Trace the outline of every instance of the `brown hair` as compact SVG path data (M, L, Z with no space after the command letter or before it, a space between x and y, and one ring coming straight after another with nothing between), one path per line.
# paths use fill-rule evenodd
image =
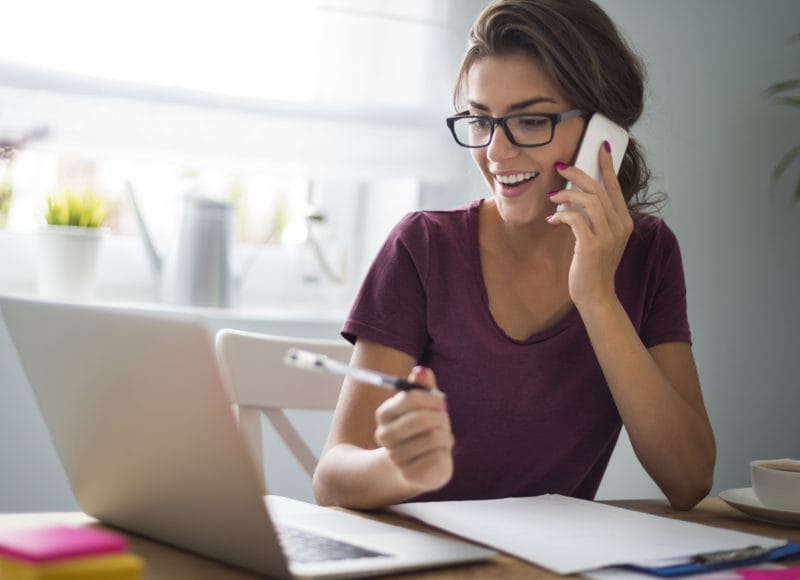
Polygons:
M644 65L630 48L606 13L591 0L495 0L486 7L474 23L468 37L468 45L458 73L454 94L456 110L461 110L469 70L476 61L484 57L522 53L536 56L564 95L578 108L591 112L600 112L628 130L638 120L643 110L645 78ZM647 188L651 174L639 143L631 136L618 176L623 193L632 216L637 217L657 207L664 197L662 193L654 200L647 200Z

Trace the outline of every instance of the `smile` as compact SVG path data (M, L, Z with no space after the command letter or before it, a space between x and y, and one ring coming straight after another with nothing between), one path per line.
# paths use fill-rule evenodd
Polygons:
M507 185L512 185L520 183L532 179L539 174L536 172L527 172L523 173L514 174L506 175L494 175L495 180L502 184Z

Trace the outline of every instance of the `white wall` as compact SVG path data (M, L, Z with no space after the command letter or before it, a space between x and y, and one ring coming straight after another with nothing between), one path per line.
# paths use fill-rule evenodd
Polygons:
M0 316L0 511L51 511L75 508L75 503L65 478L64 473L41 417L32 392L28 384L7 332L4 322Z
M763 101L760 91L776 80L799 77L800 45L786 46L785 39L800 30L800 4L795 0L601 0L601 4L621 26L649 65L650 79L647 114L634 131L645 144L652 167L660 178L655 185L672 196L664 215L681 242L686 272L695 353L712 422L717 436L719 454L714 492L748 485L747 461L757 457L800 456L800 429L797 418L800 405L800 358L795 351L800 340L800 310L797 305L800 283L800 206L790 207L787 180L778 191L770 193L769 174L774 163L800 137L800 121L795 113ZM0 320L0 511L66 509L75 505L3 325ZM639 466L623 438L600 490L600 497L658 497L658 492ZM426 205L450 206L483 194L484 189L464 154L463 181L448 189L437 186L422 194ZM296 485L303 474L288 463L273 483L273 492L306 497L305 484ZM456 26L465 29L483 1L465 0ZM316 447L322 443L327 421L313 418L305 422ZM310 329L282 326L282 331L304 333Z
M749 485L748 461L756 458L800 456L800 359L796 351L800 336L800 205L790 207L791 180L784 180L779 189L771 191L769 177L772 167L790 147L800 142L800 114L765 101L761 92L773 82L800 77L800 42L787 47L786 39L800 31L800 4L795 0L606 0L601 2L645 57L650 76L647 114L636 131L645 144L653 168L660 178L657 185L671 196L664 215L681 242L688 287L689 314L697 363L719 450L713 492ZM611 470L601 492L614 496L626 486L619 470Z

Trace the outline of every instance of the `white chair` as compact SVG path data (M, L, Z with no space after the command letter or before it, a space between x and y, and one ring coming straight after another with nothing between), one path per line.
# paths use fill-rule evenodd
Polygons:
M284 365L284 358L288 349L295 348L316 352L347 362L353 347L344 340L304 339L247 332L223 328L216 335L216 351L223 377L227 383L238 409L239 426L247 442L261 478L262 490L266 493L263 464L261 414L265 415L300 464L311 476L318 460L284 413L283 409L306 409L331 410L335 408L343 378L334 375L307 371Z

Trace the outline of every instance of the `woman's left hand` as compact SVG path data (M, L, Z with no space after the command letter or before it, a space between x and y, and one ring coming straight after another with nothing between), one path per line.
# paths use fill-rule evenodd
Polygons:
M590 225L579 211L567 209L555 213L547 219L552 224L566 224L571 228L575 238L574 253L569 273L569 293L573 302L579 310L584 306L601 303L609 303L616 299L615 288L615 274L633 228L633 222L613 168L612 156L603 143L599 150L600 182L591 178L578 168L558 163L556 169L560 175L577 186L580 190L562 190L550 197L554 203L570 203L583 209L588 217Z

